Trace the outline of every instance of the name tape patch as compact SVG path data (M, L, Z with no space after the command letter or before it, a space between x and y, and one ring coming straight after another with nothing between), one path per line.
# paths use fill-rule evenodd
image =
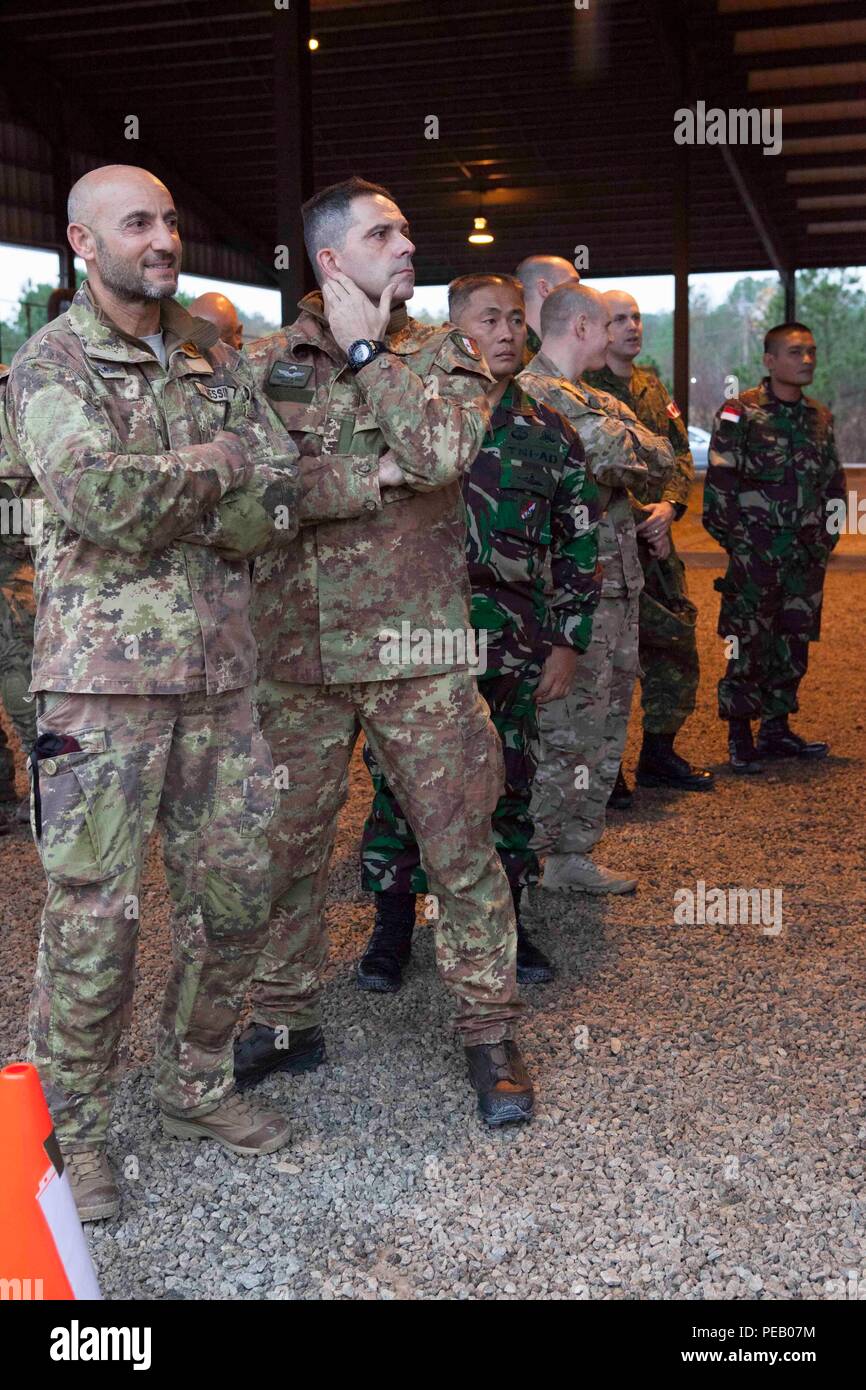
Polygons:
M200 394L201 394L210 401L216 403L224 403L232 401L237 388L225 386L210 386L200 381L196 381L195 385Z

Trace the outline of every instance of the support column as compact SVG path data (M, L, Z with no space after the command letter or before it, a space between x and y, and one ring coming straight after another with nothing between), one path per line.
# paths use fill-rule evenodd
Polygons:
M310 31L310 0L294 0L290 8L274 10L274 113L276 137L276 159L274 245L288 250L288 267L281 264L285 257L274 251L280 289L283 324L292 322L296 316L296 303L314 283L305 255L300 206L313 192L311 78L309 41Z
M70 154L70 126L64 106L61 102L57 108L53 129L55 133L52 140L51 153L54 224L59 258L59 274L58 287L75 287L74 253L67 239L66 230L68 224L67 209L68 196L72 183L72 168Z
M686 423L688 423L690 366L689 357L689 279L690 257L689 220L689 155L688 146L677 147L679 156L676 162L676 179L673 216L673 264L675 285L674 290L673 352L674 396Z
M792 268L779 273L784 295L784 318L786 322L796 321L796 270Z

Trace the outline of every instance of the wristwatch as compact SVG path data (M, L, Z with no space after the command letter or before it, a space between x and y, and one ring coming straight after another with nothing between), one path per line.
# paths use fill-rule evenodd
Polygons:
M378 356L388 351L387 343L381 341L360 339L351 343L347 351L348 362L351 369L357 371Z

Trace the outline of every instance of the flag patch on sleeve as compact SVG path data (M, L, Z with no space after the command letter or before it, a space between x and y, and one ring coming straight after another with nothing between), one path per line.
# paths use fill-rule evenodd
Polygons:
M734 423L738 423L741 417L742 413L741 409L733 404L729 404L724 407L720 413L720 421L728 421Z
M673 419L677 419L681 417L681 412L675 401L671 398L666 407L666 413Z

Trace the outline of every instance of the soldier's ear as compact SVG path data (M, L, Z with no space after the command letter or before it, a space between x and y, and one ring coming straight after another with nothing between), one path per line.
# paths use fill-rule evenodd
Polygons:
M767 371L770 375L772 371L772 366L775 360L773 353L765 352L762 358L763 365Z
M319 248L315 258L319 273L320 282L340 272L341 268L338 263L335 251L332 247Z
M95 242L92 232L85 224L72 222L67 229L67 235L70 245L77 256L86 260L94 258Z

